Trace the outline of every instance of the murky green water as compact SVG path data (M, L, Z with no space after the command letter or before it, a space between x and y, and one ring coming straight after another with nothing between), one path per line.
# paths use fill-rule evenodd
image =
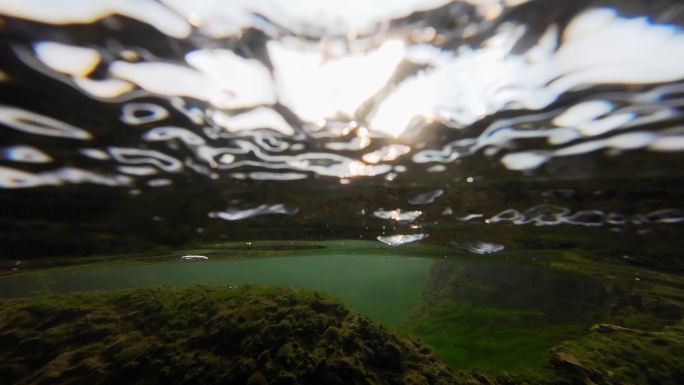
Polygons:
M334 296L362 314L403 334L417 336L435 348L439 355L455 368L533 372L543 367L550 349L563 341L581 338L594 323L620 319L624 324L667 323L682 315L684 289L679 286L677 276L607 263L593 263L572 252L539 251L504 253L488 256L473 256L445 248L430 246L414 246L400 251L371 242L357 241L332 241L328 242L270 242L230 243L185 251L203 252L210 259L201 261L183 261L175 254L129 262L125 260L22 272L0 277L0 293L4 298L84 291L164 286L185 287L193 285L230 286L249 284L285 285L290 287L319 290ZM661 300L666 292L669 301Z
M297 288L316 289L333 295L360 312L380 322L399 328L406 328L411 314L419 303L423 288L427 281L432 260L428 259L393 256L374 256L333 254L232 260L213 259L205 262L186 262L176 261L141 263L106 264L23 274L0 278L0 294L7 296L17 296L95 290L107 290L165 285L179 287L201 284L214 286L256 284L283 285Z

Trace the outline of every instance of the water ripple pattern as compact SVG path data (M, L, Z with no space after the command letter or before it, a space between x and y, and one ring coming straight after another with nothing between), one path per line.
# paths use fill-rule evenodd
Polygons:
M160 194L178 189L224 183L222 194L272 194L252 201L214 200L200 215L230 222L266 215L321 217L342 206L351 218L359 209L369 210L360 227L375 221L395 232L452 223L463 225L509 224L542 226L567 225L591 227L681 223L684 216L678 207L646 205L626 214L601 207L566 207L548 203L575 197L573 189L551 189L536 202L513 208L514 204L496 205L464 197L477 185L484 192L491 181L603 180L622 170L621 178L646 178L679 173L684 147L684 26L680 2L664 0L655 8L640 0L557 5L562 18L532 19L528 10L547 5L550 0L401 0L326 2L307 0L291 2L236 0L227 7L223 1L81 0L0 0L0 89L0 189L57 189L106 187L135 196L150 191ZM314 212L303 212L308 202L324 198L329 191L350 191L346 202L328 202ZM425 239L426 234L387 235L377 238L390 246ZM482 242L461 246L475 253L497 252L497 244ZM381 186L392 193L376 193ZM524 192L505 190L509 196Z
M119 106L123 125L151 127L143 140L162 140L160 128L149 125L177 123L179 114L187 119L174 135L166 130L167 140L178 139L188 147L176 154L151 156L169 164L191 155L202 167L187 168L211 177L225 173L207 172L206 168L229 170L246 167L278 169L341 178L373 176L389 173L394 162L412 151L411 142L437 124L459 131L473 131L450 143L428 143L413 153L412 163L448 163L481 152L500 160L501 167L516 171L536 170L553 159L601 151L632 151L679 152L684 150L682 126L667 124L681 119L684 70L678 64L684 57L684 34L678 24L656 23L645 16L626 17L613 8L588 7L574 14L567 26L551 23L542 32L532 32L524 20L505 16L528 2L455 2L452 6L471 18L466 25L452 31L439 24L420 30L404 17L411 14L438 15L450 7L444 1L403 1L365 7L363 12L340 6L332 23L330 9L310 0L286 9L274 2L237 2L228 13L218 1L192 6L173 0L159 2L71 1L68 6L41 0L20 2L0 1L0 15L47 24L68 34L71 23L90 23L94 28L110 15L126 16L150 26L184 49L175 60L154 55L141 40L138 48L96 41L69 42L38 38L29 45L12 42L11 49L28 69L47 75L98 100L107 99ZM30 134L85 140L95 135L84 128L18 105L0 106L0 124ZM639 86L639 90L595 92L554 109L554 103L567 94L602 85ZM246 27L261 33L264 38L255 42L240 32ZM207 47L201 40L227 38L225 46ZM493 115L484 130L464 130ZM524 111L511 118L495 118L502 111ZM477 43L457 42L460 35L475 35ZM175 172L181 169L174 164L163 171Z

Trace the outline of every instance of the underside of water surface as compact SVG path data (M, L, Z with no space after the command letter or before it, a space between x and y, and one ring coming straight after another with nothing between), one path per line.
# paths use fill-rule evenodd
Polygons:
M626 384L684 384L684 155L684 6L675 0L400 0L350 1L0 0L0 384Z

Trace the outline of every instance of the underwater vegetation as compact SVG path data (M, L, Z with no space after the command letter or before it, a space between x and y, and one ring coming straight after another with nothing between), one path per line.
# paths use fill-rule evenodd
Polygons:
M586 330L583 337L560 342L547 352L545 362L526 362L528 370L468 369L451 362L451 367L429 346L412 336L390 330L351 310L330 296L313 291L267 286L247 285L218 287L195 286L181 289L168 287L83 293L0 300L0 378L7 384L408 384L680 384L684 378L684 327L680 317L667 327L652 323L646 306L626 317L640 318L643 329L599 323ZM482 327L482 333L468 333L469 343L494 343L494 339L502 339L521 355L546 333L561 333L565 325L538 324L541 335L525 337L516 322L531 315L508 312L500 305L461 305L461 311L449 311L453 328ZM511 322L511 330L486 336L491 330L485 323L493 318L504 317ZM421 325L441 323L440 314L423 310L433 317ZM627 311L613 308L618 314L611 319L618 322ZM481 359L469 363L474 368L487 361ZM519 334L512 338L506 332Z
M172 289L168 288L82 294L2 301L0 328L0 375L7 383L28 384L251 384L326 384L417 383L450 384L452 376L447 366L433 355L431 349L415 340L402 339L326 296L311 292L282 288L247 286L240 287Z
M514 371L541 368L545 361L545 350L563 340L582 335L591 324L599 319L597 315L608 295L600 283L582 275L551 271L535 266L518 266L514 269L506 265L484 264L454 264L447 261L438 261L432 266L431 277L423 293L423 301L416 317L414 330L432 345L437 347L447 361L455 367L466 368L484 368Z
M537 265L523 265L514 270L498 264L455 264L444 261L435 261L419 308L414 316L413 331L434 348L454 369L482 369L489 373L507 373L511 378L502 383L597 384L681 384L684 365L681 288L664 286L652 276L643 278L653 282L646 287L633 285L623 277L635 272L622 267L587 261L573 267L569 257L565 263L556 261L550 264L562 269L544 268ZM612 280L597 280L605 273L612 274Z
M551 363L566 368L567 381L603 384L681 384L684 380L684 326L681 320L675 324L656 331L637 330L608 324L599 324L591 328L590 334L578 341L566 342L554 348Z

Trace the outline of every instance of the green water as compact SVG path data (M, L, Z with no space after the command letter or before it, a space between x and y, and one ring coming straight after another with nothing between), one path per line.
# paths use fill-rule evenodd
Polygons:
M317 289L333 295L354 309L380 322L397 327L405 327L411 313L417 305L429 275L431 263L429 259L380 256L311 255L246 259L210 260L203 262L167 261L148 263L128 263L109 265L95 265L75 268L40 271L0 278L0 292L4 296L19 296L35 294L87 291L100 289L107 290L164 285L180 287L199 284L212 285L233 285L256 284L282 285L296 288Z
M610 312L632 312L619 320L624 324L631 322L653 322L656 318L645 310L633 313L631 302L636 296L641 307L647 306L652 297L662 298L664 291L672 298L682 298L682 293L667 282L672 277L640 270L640 281L633 280L634 269L585 261L576 254L555 252L501 253L490 256L469 255L437 246L411 245L397 249L366 241L329 241L325 242L251 242L211 244L199 249L183 250L176 254L135 260L130 256L76 266L23 271L23 267L12 274L0 276L0 298L71 292L161 286L181 287L199 284L213 286L264 284L318 290L334 296L356 311L403 334L413 334L431 346L454 368L505 370L511 372L540 370L548 359L548 350L557 344L584 336L592 324L616 319ZM179 260L180 255L205 254L210 260L193 262ZM658 302L653 308L664 308Z

